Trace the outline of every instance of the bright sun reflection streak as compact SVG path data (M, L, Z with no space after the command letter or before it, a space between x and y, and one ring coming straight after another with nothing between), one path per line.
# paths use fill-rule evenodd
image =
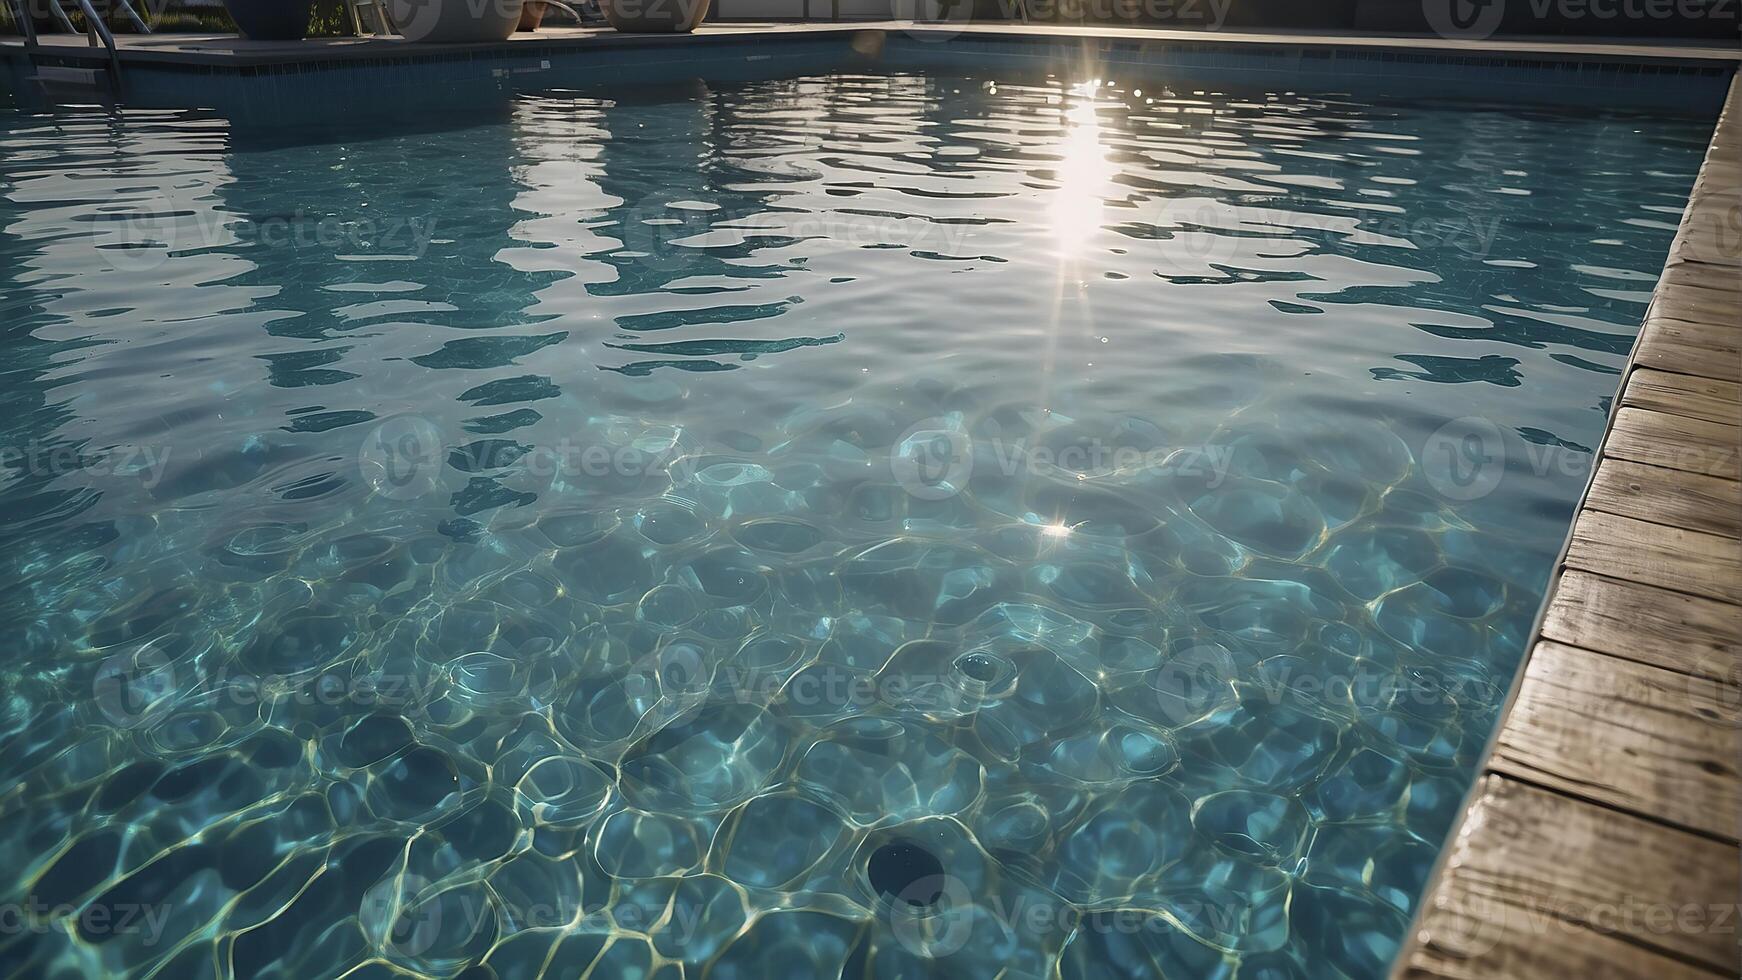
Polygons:
M1052 250L1060 265L1044 353L1040 359L1041 381L1037 405L1045 410L1050 405L1060 333L1067 321L1075 328L1093 331L1093 312L1079 288L1084 258L1103 221L1104 199L1111 192L1114 169L1102 144L1101 122L1094 108L1100 85L1099 79L1070 86L1068 107L1060 120L1064 132L1058 146L1057 189L1053 191L1049 209Z
M1086 83L1072 92L1081 100L1067 111L1063 120L1066 129L1059 147L1061 158L1058 168L1059 188L1054 192L1050 209L1053 243L1056 254L1064 261L1078 260L1103 223L1105 198L1111 191L1114 168L1102 143L1102 131L1094 103L1094 90Z

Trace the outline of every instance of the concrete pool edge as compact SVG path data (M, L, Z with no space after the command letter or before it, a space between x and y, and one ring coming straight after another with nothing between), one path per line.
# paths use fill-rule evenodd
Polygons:
M17 39L0 40L0 91L28 110L85 105L206 111L279 125L327 119L336 106L353 115L485 109L517 94L602 85L652 87L697 77L743 78L844 67L923 72L942 64L1058 71L1063 66L1210 87L1266 86L1487 104L1492 101L1717 116L1742 48L1536 39L1470 41L1439 38L1059 27L972 23L920 27L896 22L710 25L690 35L626 35L599 28L555 29L488 44L432 45L387 38L327 38L293 42L252 42L228 34L124 35L117 37L119 94L111 90L108 56L73 35L47 35L36 49Z
M1365 54L1429 54L1450 58L1509 58L1523 62L1547 60L1606 60L1665 65L1733 65L1742 61L1742 47L1692 43L1646 44L1603 40L1544 38L1451 39L1435 36L1324 34L1301 32L1224 31L1002 23L958 23L934 24L894 21L752 23L712 22L689 34L622 34L608 28L548 28L535 33L516 34L502 42L455 44L415 43L388 37L315 38L282 42L245 40L231 35L195 34L117 35L118 55L122 63L235 68L306 66L387 58L398 60L447 60L508 53L523 57L541 51L638 48L678 48L744 40L850 38L866 31L899 34L930 43L945 43L956 38L1109 41L1137 41L1147 45L1218 46L1359 52ZM77 34L42 35L40 53L80 62L103 63L107 56ZM0 38L0 54L16 56L27 51L23 38Z
M1738 75L1731 88L1615 401L1590 484L1575 516L1510 699L1457 826L1423 895L1412 931L1394 965L1394 978L1495 978L1561 976L1734 977L1742 973L1735 916L1742 877L1737 843L1742 840L1742 672L1742 486L1737 447L1742 444L1742 78Z
M849 23L722 23L685 35L626 35L602 28L551 29L486 44L437 45L374 37L262 42L211 34L118 35L119 98L107 91L108 55L76 35L45 35L34 49L20 39L0 39L0 91L10 88L23 104L118 102L136 106L283 114L319 101L381 103L409 105L485 93L562 87L588 71L620 84L648 84L683 77L683 66L701 58L750 64L849 49L870 64L883 54L885 41L908 67L923 66L929 51L952 58L991 57L999 61L1089 59L1123 70L1171 73L1212 84L1259 81L1291 87L1366 83L1392 94L1482 100L1504 91L1507 99L1716 113L1722 100L1722 80L1742 59L1742 48L1704 44L1647 44L1539 39L1468 40L1427 37L961 23L942 25L868 21ZM46 100L36 79L54 87ZM236 85L212 85L214 79L236 79Z

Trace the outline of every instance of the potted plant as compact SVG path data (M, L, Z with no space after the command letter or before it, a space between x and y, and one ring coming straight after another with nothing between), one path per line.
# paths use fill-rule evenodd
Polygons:
M388 0L387 7L390 16L402 35L412 42L453 43L500 41L506 40L521 22L524 0Z
M710 6L710 0L599 0L602 10L608 22L616 31L632 33L686 33L694 30L706 15Z
M311 0L223 0L226 10L242 36L252 40L299 40L307 36L311 10Z

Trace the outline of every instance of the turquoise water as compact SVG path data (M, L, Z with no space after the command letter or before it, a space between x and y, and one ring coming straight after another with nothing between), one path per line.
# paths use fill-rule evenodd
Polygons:
M438 123L325 127L167 111L0 115L1 589L5 711L0 726L0 966L7 974L314 977L348 973L495 976L1377 978L1396 950L1497 715L1710 129L1710 120L1189 87L1013 73L979 76L855 75L527 95Z

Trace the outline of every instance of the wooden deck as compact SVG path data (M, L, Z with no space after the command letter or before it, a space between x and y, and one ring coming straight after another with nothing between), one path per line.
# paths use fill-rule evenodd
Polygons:
M1399 978L1693 978L1742 976L1742 850L1742 493L1742 82L1736 79L1635 351L1592 482L1576 521L1520 684L1468 809L1395 970Z

